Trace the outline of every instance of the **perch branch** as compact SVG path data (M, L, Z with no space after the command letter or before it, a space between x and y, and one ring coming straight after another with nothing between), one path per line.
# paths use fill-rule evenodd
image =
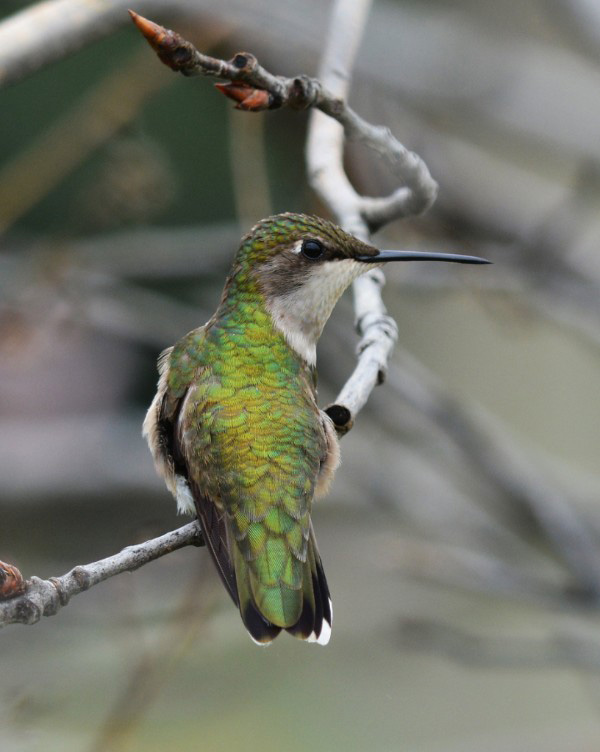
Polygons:
M30 625L38 622L42 616L52 616L68 603L72 597L109 578L127 571L132 571L152 561L180 548L190 545L201 546L203 542L199 524L194 521L166 534L140 544L127 547L117 554L89 564L76 566L64 575L46 580L34 576L25 581L23 592L0 602L0 627L13 623L18 623ZM7 569L6 565L1 565L0 574Z
M369 240L370 230L396 217L423 211L433 203L437 194L437 186L423 161L399 143L388 130L371 126L364 130L357 122L349 126L348 120L340 120L340 125L324 115L333 113L321 108L322 112L311 112L307 149L308 174L310 183L344 228L365 240ZM365 404L373 388L384 380L388 361L397 339L397 326L386 310L380 293L385 281L384 273L377 268L361 276L353 285L356 328L361 338L357 346L358 362L353 373L327 411L342 435L352 427L354 417ZM370 2L351 3L341 0L335 4L331 25L332 30L319 75L324 85L341 102L348 94L349 76ZM376 199L359 195L350 182L343 166L344 135L348 138L357 138L375 150L390 163L403 185L386 198ZM369 136L374 129L379 135L380 140L370 140Z

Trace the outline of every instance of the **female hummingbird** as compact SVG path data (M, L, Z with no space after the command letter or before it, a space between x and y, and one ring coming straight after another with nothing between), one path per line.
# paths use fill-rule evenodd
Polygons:
M286 213L263 219L242 239L218 307L211 319L164 351L158 360L159 379L157 392L142 427L158 472L175 498L180 513L197 514L212 559L254 642L268 645L283 629L301 639L326 644L331 634L332 614L330 595L310 518L314 497L326 494L340 460L335 425L316 403L316 343L337 300L350 283L373 264L420 259L486 264L483 259L461 255L377 250L329 222L314 216Z

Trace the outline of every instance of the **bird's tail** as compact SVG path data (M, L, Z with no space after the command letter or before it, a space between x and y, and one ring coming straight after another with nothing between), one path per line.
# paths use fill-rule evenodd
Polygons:
M252 639L257 643L263 645L271 643L283 628L300 639L327 645L331 634L332 614L330 594L311 525L305 562L300 564L302 573L300 588L292 588L281 582L269 588L260 584L261 595L270 590L261 600L262 608L256 597L257 585L250 566L235 545L234 561L239 600L239 607L243 622ZM280 602L285 602L285 611L294 614L293 619L280 619L278 624L271 620L265 606L271 595Z

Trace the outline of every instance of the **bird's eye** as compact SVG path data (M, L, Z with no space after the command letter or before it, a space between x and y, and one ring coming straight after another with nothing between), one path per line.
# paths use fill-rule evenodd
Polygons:
M305 240L302 245L302 255L310 260L316 260L320 258L324 255L325 251L323 244L317 240L312 239L310 240Z

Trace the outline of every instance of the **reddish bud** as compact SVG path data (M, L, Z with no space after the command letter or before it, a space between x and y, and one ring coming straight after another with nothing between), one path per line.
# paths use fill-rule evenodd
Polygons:
M236 102L236 108L242 110L256 112L272 108L273 102L271 95L266 90L254 88L243 82L237 81L225 84L219 83L215 85L223 94Z
M174 33L138 14L130 9L129 12L133 22L149 43L153 48L158 50L164 42L166 35Z
M22 594L25 588L24 580L19 570L12 565L0 561L0 600L5 600L16 596Z
M193 46L177 33L147 19L131 10L128 10L133 22L157 54L160 60L175 71L184 71L192 66L195 51Z

